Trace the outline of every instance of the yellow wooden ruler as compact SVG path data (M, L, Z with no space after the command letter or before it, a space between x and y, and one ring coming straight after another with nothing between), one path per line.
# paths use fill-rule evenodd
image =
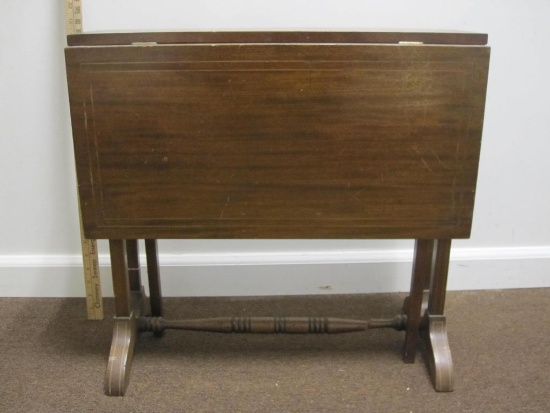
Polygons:
M84 277L86 292L87 315L89 320L99 320L103 319L103 305L99 267L97 244L96 240L84 239L81 214L80 216L80 229L83 261ZM82 33L83 29L82 20L82 4L81 0L65 0L65 21L67 34L75 34ZM80 204L79 206L79 215L80 213Z
M82 224L82 218L80 214L80 229L82 252L84 276L86 295L87 315L89 320L99 320L103 319L103 305L99 267L97 244L97 240L86 239L84 236ZM79 207L79 215L80 213L80 205Z
M82 22L82 4L81 0L65 0L65 14L66 34L75 34L82 33L83 29Z

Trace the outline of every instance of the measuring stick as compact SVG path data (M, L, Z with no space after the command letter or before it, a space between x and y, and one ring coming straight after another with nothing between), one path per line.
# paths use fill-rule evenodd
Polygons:
M103 319L103 302L102 298L97 245L96 240L86 239L84 236L80 206L79 203L79 215L84 277L86 293L87 315L89 320L99 320ZM75 34L82 33L83 29L82 22L82 4L81 0L65 0L65 22L67 34Z

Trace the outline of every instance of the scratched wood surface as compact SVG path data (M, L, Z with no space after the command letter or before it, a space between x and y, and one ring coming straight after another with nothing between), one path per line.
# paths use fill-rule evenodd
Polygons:
M152 46L68 47L66 54L73 132L85 235L92 238L464 238L470 235L480 148L489 54L486 46L367 44L229 44L208 45L190 44Z

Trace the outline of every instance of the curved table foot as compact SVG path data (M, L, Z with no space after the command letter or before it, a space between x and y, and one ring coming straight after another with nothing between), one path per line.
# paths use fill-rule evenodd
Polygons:
M454 386L453 379L453 366L450 348L447 336L446 323L446 318L442 315L432 315L426 313L428 330L426 331L428 348L428 360L430 372L435 390L441 392L448 392L453 391Z
M137 322L134 313L128 318L121 318L115 317L114 322L113 336L105 378L105 394L111 396L123 396L128 385L134 349L137 337Z
M133 310L129 317L114 317L113 337L106 371L104 387L106 395L113 396L123 396L129 383L131 367L133 358L134 349L138 336L138 320L142 314L147 313L145 306L145 296L143 286L140 291L132 291L131 296L132 298Z

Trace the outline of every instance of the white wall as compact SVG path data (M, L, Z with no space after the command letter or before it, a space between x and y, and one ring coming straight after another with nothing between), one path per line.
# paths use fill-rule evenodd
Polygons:
M449 287L459 289L550 286L550 162L550 85L547 74L550 63L550 2L543 0L511 1L469 0L446 2L431 0L386 2L366 0L283 0L263 2L249 0L185 2L174 0L83 0L85 31L141 30L352 29L408 28L422 30L459 30L488 32L492 53L482 153L472 239L455 242ZM84 295L80 270L78 224L75 183L63 57L64 37L63 1L3 0L0 4L0 256L0 296ZM167 241L161 243L166 295L244 294L387 291L408 289L412 241L327 241ZM108 268L103 269L104 293L109 294ZM104 241L101 245L103 266L108 266ZM230 267L212 266L212 262Z

